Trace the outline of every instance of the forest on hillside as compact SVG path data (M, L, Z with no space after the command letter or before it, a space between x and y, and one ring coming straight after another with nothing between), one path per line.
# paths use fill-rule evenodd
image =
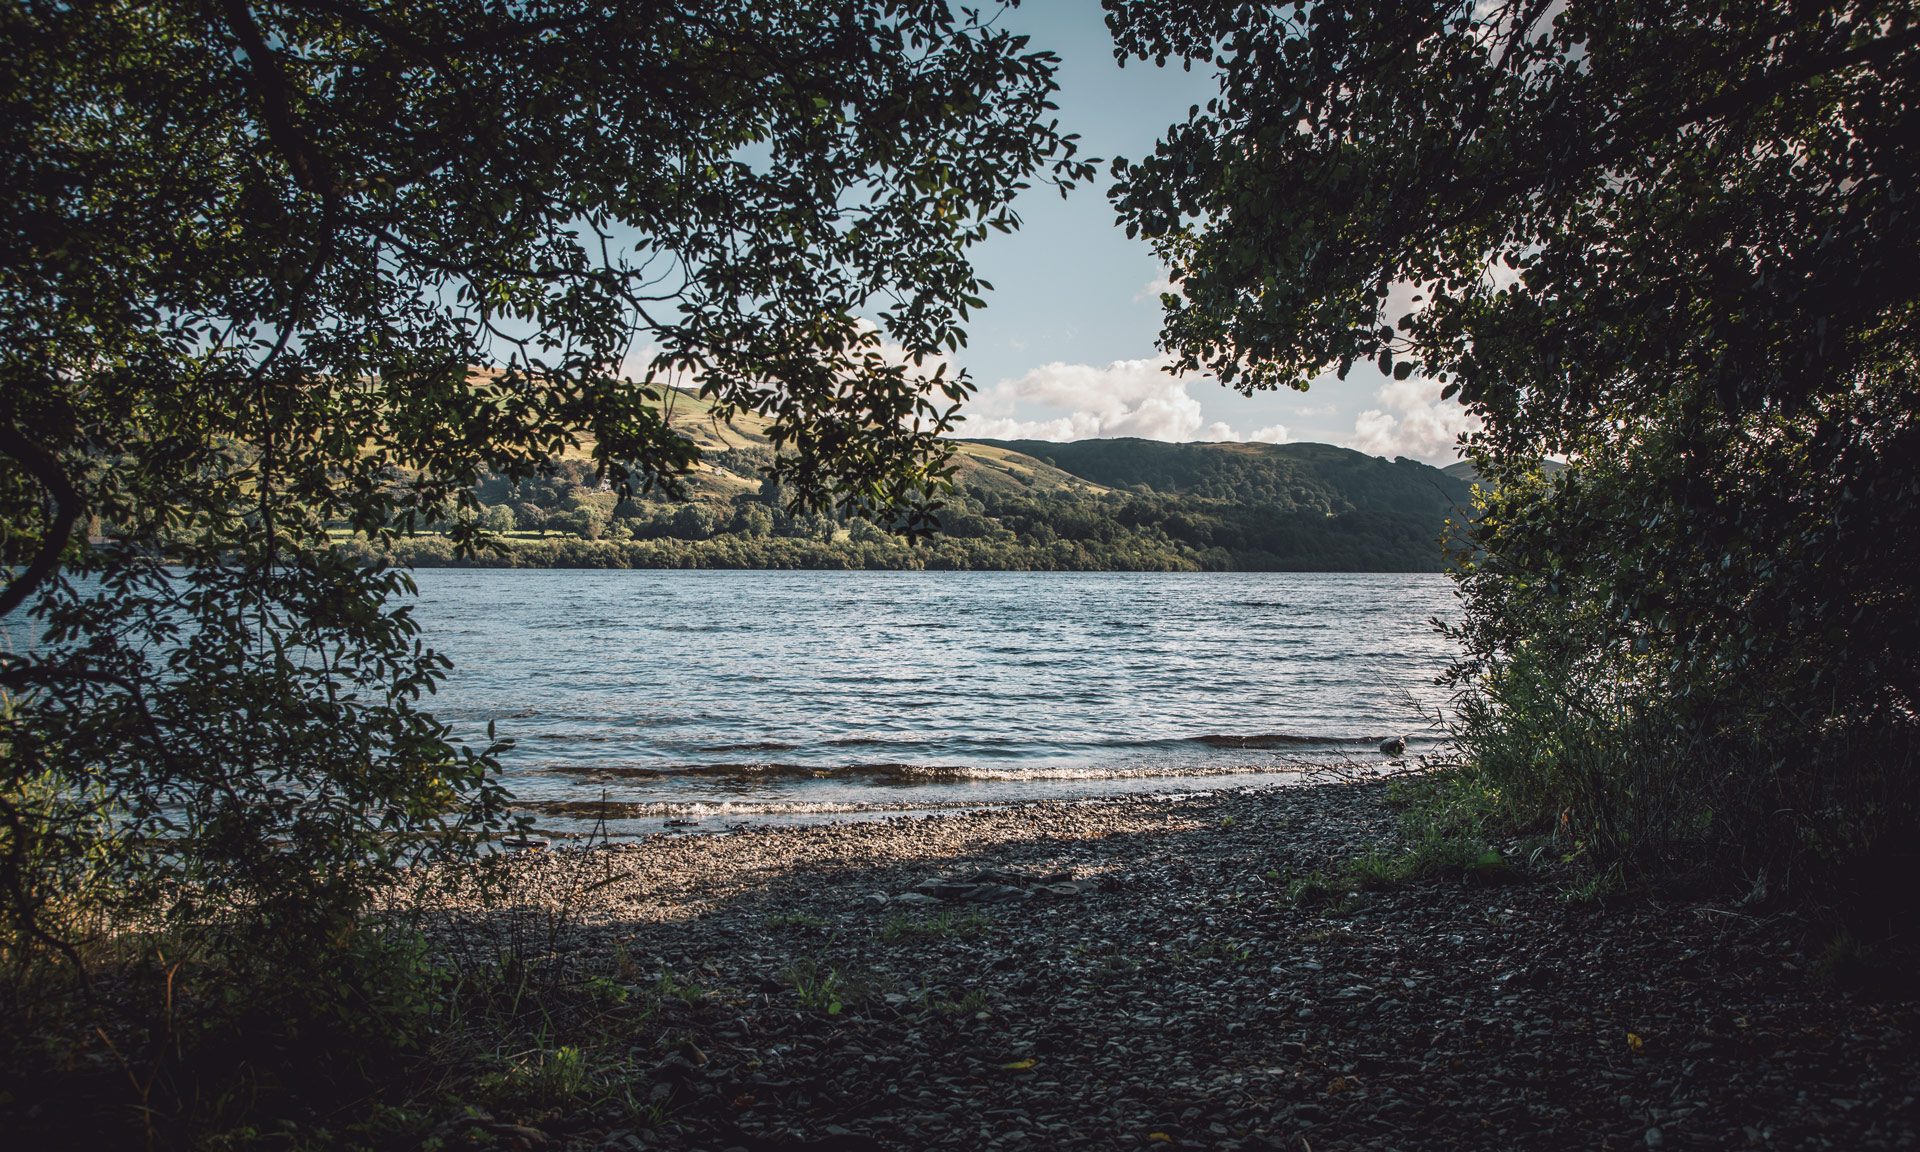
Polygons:
M935 534L917 539L864 519L829 513L789 513L790 494L774 481L732 496L708 489L685 501L648 497L622 499L602 484L586 460L561 460L553 474L516 483L492 476L475 488L481 509L465 513L498 537L496 548L461 557L444 531L402 538L385 553L354 539L341 546L366 560L387 559L416 567L731 568L1141 571L1439 571L1445 564L1441 541L1448 520L1471 502L1468 486L1425 465L1403 459L1393 463L1325 445L1171 445L1128 440L1051 444L1000 444L1108 488L1002 488L963 480L938 514ZM718 476L754 477L772 461L767 449L747 448L709 455Z

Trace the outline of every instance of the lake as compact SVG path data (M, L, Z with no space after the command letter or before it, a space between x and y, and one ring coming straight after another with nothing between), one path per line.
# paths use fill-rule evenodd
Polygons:
M1406 734L1416 754L1434 743L1425 718L1444 697L1432 682L1450 655L1427 621L1455 610L1451 584L1439 575L730 571L437 570L416 572L424 637L457 665L431 709L474 742L490 719L516 746L505 758L511 786L544 831L585 832L594 813L612 811L615 836L677 827L716 831L742 823L858 818L1012 801L1290 781L1319 768L1379 765L1378 740Z

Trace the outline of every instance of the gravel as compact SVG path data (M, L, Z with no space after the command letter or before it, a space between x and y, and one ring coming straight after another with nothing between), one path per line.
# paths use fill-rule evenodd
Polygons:
M1820 990L1786 920L1713 904L1636 898L1600 905L1572 902L1550 881L1475 886L1441 877L1314 908L1287 900L1288 881L1372 851L1393 852L1398 828L1377 781L1004 807L940 817L653 838L594 850L532 851L513 860L515 903L447 922L449 948L530 947L649 994L634 1097L660 1106L648 1125L588 1112L494 1124L509 1146L621 1149L999 1149L1914 1148L1920 1111L1920 1005Z

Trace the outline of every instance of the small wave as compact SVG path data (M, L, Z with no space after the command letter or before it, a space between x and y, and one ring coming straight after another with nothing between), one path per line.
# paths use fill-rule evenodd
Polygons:
M1272 733L1243 735L1211 734L1187 738L1188 742L1205 744L1211 747L1234 749L1264 749L1314 746L1325 747L1354 747L1377 743L1379 737L1342 737Z
M666 777L669 773L660 769L628 766L570 765L550 765L536 770L546 774L623 779L657 779Z
M794 749L795 745L774 741L755 742L731 744L721 744L698 748L697 751L708 753L750 751L785 751Z
M915 785L949 783L1006 783L1015 782L1128 780L1160 778L1187 778L1267 773L1310 772L1326 766L1324 762L1306 758L1292 764L1269 761L1215 764L1072 766L1017 768L878 762L826 766L771 762L685 765L653 769L571 766L548 771L575 776L665 780L684 779L785 780L822 782L855 781L879 785Z
M554 817L600 819L634 819L676 817L694 820L740 816L779 816L847 814L976 808L982 806L979 800L932 801L907 803L819 801L733 801L581 802L527 800L515 802L514 809Z

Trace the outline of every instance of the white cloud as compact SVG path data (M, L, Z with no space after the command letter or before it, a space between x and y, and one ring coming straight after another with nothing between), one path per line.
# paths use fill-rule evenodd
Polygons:
M1231 426L1223 422L1216 421L1208 425L1202 439L1213 442L1241 442L1243 438L1239 436Z
M1150 301L1157 302L1163 294L1182 292L1171 280L1168 272L1163 274L1150 280L1134 298L1135 302Z
M1317 416L1331 416L1337 413L1337 406L1332 403L1315 407L1301 407L1297 406L1290 409L1297 415L1312 417Z
M1202 432L1216 439L1238 439L1225 424L1204 425L1200 403L1187 393L1187 382L1163 371L1169 361L1164 356L1151 359L1115 361L1103 368L1083 364L1051 363L1032 369L1018 379L1004 380L976 396L961 433L968 436L1004 439L1038 439L1058 442L1092 438L1135 437L1174 442L1192 440ZM1015 412L1021 404L1054 410L1061 415L1036 419L1016 419Z
M1348 446L1369 454L1389 457L1404 456L1432 463L1449 463L1456 459L1455 442L1461 433L1479 430L1479 419L1455 401L1438 399L1442 386L1434 381L1415 379L1388 382L1374 394L1381 407L1364 411L1356 417L1354 435Z
M1248 435L1248 440L1255 442L1277 444L1283 444L1288 442L1290 438L1288 430L1284 425L1275 424L1257 429Z

